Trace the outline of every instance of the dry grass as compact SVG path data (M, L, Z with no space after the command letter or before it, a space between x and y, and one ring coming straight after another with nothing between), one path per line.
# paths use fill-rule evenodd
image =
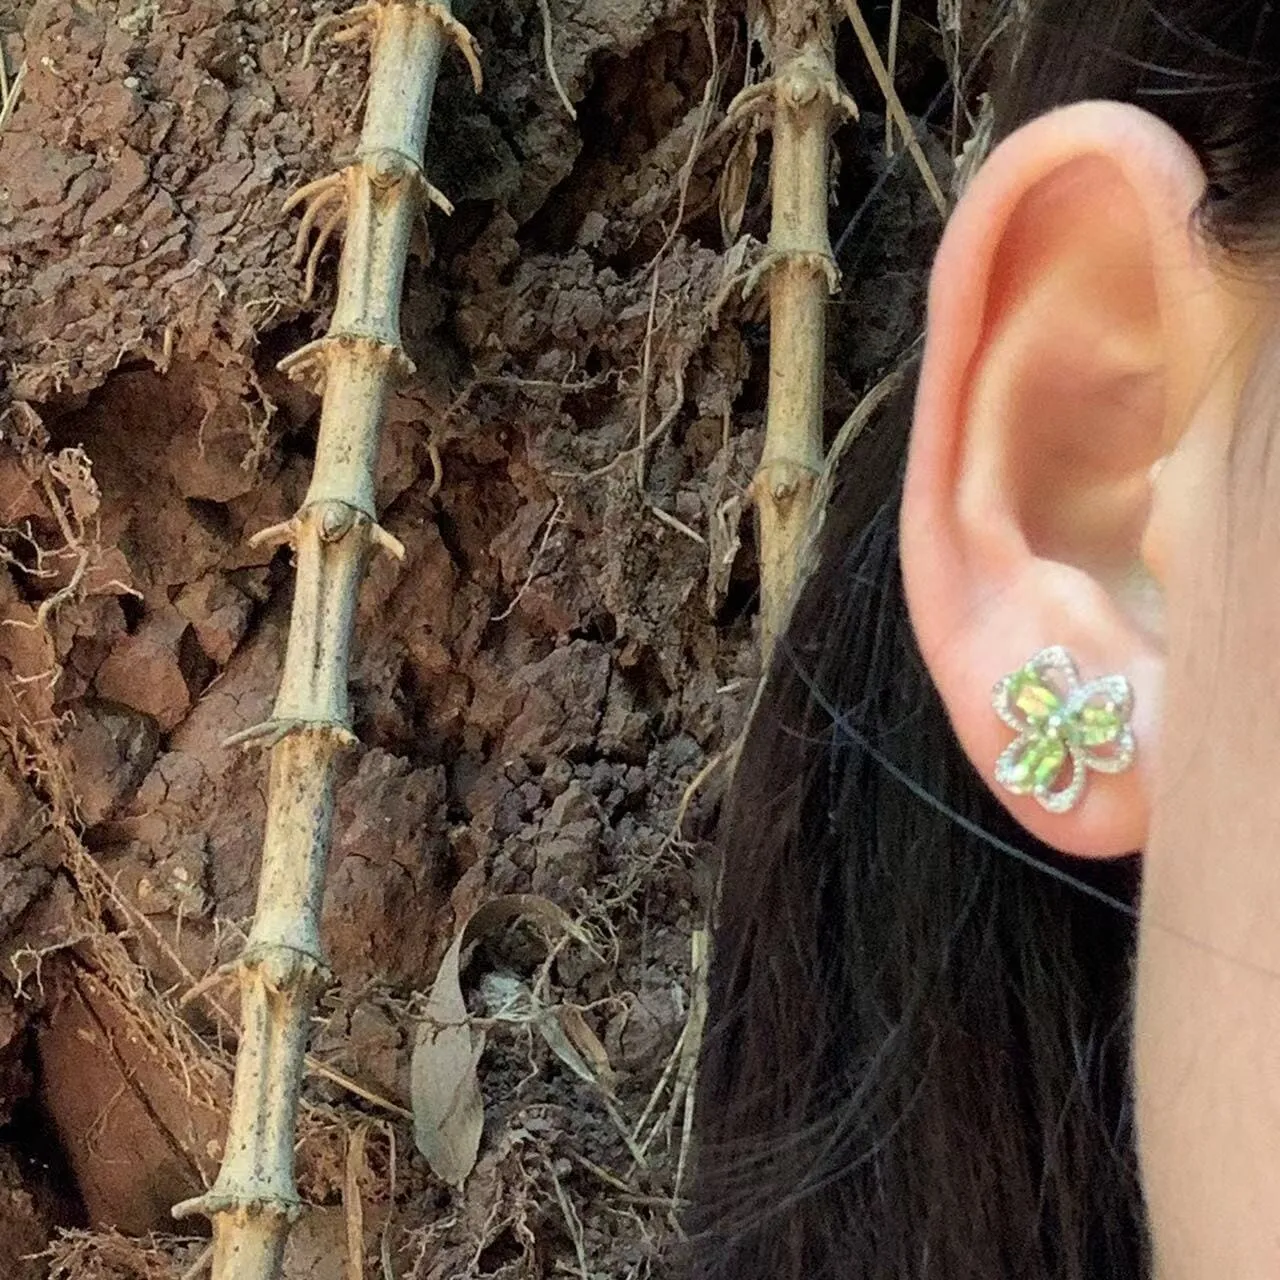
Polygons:
M49 1261L48 1280L195 1280L207 1252L206 1240L188 1236L153 1236L143 1239L125 1236L117 1232L75 1230L62 1232L41 1258Z

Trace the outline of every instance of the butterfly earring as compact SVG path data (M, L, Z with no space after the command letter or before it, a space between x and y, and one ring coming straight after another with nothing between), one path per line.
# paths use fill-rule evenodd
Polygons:
M1104 773L1120 773L1133 765L1136 747L1130 720L1133 704L1132 686L1124 676L1115 675L1081 683L1074 660L1062 646L1045 648L994 687L992 701L996 713L1018 736L998 758L995 768L995 780L1012 794L1033 796L1049 813L1062 814L1077 806L1083 794L1088 770Z

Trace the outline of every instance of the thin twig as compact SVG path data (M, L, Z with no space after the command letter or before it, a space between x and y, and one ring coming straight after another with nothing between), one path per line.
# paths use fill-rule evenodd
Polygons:
M581 1219L559 1180L553 1165L548 1164L558 1203L571 1239L573 1243L581 1280L591 1280L586 1261L584 1235Z
M659 274L656 270L653 274L642 354L641 383L639 390L638 441L637 447L636 480L637 490L644 491L647 444L647 419L651 372L652 342L655 327L654 322L659 284Z
M532 558L525 578L515 596L504 610L490 617L490 622L501 622L511 615L532 582L545 549L563 511L564 503L563 497L558 497L546 524L539 545Z
M553 85L570 118L577 121L577 112L562 83L555 63L553 49L553 26L548 0L537 0L543 28L543 47L546 66Z
M687 1020L657 1082L632 1132L632 1145L638 1148L643 1156L653 1135L641 1143L641 1138L644 1128L675 1071L688 1033L688 1024ZM636 1163L643 1163L642 1159Z
M28 68L27 64L24 60L11 84L7 81L7 73L3 73L5 82L0 88L0 133L4 130L16 109ZM0 51L0 73L3 69L3 55Z
M875 78L885 97L888 111L899 127L908 150L932 199L940 214L945 218L949 211L948 201L924 154L868 27L859 7L859 0L845 0L845 7L859 43Z
M396 1207L397 1179L397 1147L395 1131L391 1124L383 1123L383 1128L388 1140L388 1162L389 1166L387 1198L388 1202L388 1210L383 1222L380 1234L379 1251L383 1280L396 1280L391 1256L390 1231Z
M656 519L692 540L698 545L703 547L707 545L706 539L699 533L670 513L653 503L649 503L646 508Z
M362 1123L348 1133L343 1188L343 1206L347 1239L346 1280L364 1280L364 1215L363 1196L360 1183L361 1176L365 1171L365 1150L369 1127Z
M901 10L901 0L892 0L888 41L887 74L890 85L896 84L896 73ZM885 127L885 140L886 156L890 158L894 155L894 121L891 113L886 112Z
M693 929L691 937L691 989L690 1008L687 1023L689 1029L677 1074L677 1081L672 1098L683 1089L684 1112L680 1146L673 1188L673 1197L679 1198L691 1146L695 1106L698 1064L704 1035L709 995L709 952L708 929L704 926Z
M662 244L651 260L647 270L655 272L673 243L684 220L689 188L694 168L702 150L722 83L718 50L715 34L715 0L708 0L702 19L708 42L710 68L704 89L698 122L693 140L681 169L676 214Z
M634 1193L634 1188L622 1179L578 1152L572 1150L568 1155L578 1164L606 1184L616 1190L629 1195Z
M182 1274L181 1280L195 1280L202 1275L212 1262L213 1250L212 1245L207 1245L201 1252L192 1264Z

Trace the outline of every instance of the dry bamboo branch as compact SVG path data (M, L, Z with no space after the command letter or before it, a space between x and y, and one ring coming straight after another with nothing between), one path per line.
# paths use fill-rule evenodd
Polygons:
M770 111L773 124L772 219L768 251L746 282L747 294L767 275L770 313L770 366L765 444L751 490L759 512L762 646L767 661L774 639L784 627L796 581L796 567L809 521L814 489L822 469L823 378L827 297L839 284L828 232L828 153L831 131L842 115L857 116L856 105L843 91L835 74L831 22L822 0L817 4L794 3L778 11L773 42L775 72L770 82L748 88L730 108L730 115Z
M347 691L348 656L358 589L369 553L375 546L402 557L404 548L375 521L373 474L391 379L413 369L400 343L399 316L405 262L411 234L427 202L447 205L420 169L443 46L451 39L461 47L480 86L473 40L444 3L382 0L360 5L331 26L341 41L366 31L371 41L369 93L359 151L342 173L303 188L288 205L314 201L303 220L308 230L317 222L315 205L329 206L306 272L313 279L317 253L342 218L345 222L337 301L328 334L280 363L282 370L316 384L324 394L312 482L301 508L290 521L257 534L256 542L292 544L297 559L297 583L282 681L271 720L237 737L264 742L271 747L268 807L256 915L239 968L243 1022L223 1165L215 1184L205 1195L174 1207L175 1216L205 1213L214 1223L213 1280L276 1280L290 1224L302 1210L294 1180L295 1125L310 1013L328 975L317 926L331 831L335 764L340 751L353 743Z

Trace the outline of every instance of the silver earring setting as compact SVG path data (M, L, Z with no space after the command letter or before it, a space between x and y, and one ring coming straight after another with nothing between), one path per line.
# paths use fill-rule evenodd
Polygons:
M1111 675L1082 684L1074 661L1064 647L1056 646L1041 650L1017 670L997 683L991 697L996 714L1019 735L997 759L995 781L1014 795L1032 795L1049 813L1063 814L1075 807L1083 796L1087 772L1119 773L1133 766L1136 746L1130 721L1133 707L1133 690L1125 676Z

